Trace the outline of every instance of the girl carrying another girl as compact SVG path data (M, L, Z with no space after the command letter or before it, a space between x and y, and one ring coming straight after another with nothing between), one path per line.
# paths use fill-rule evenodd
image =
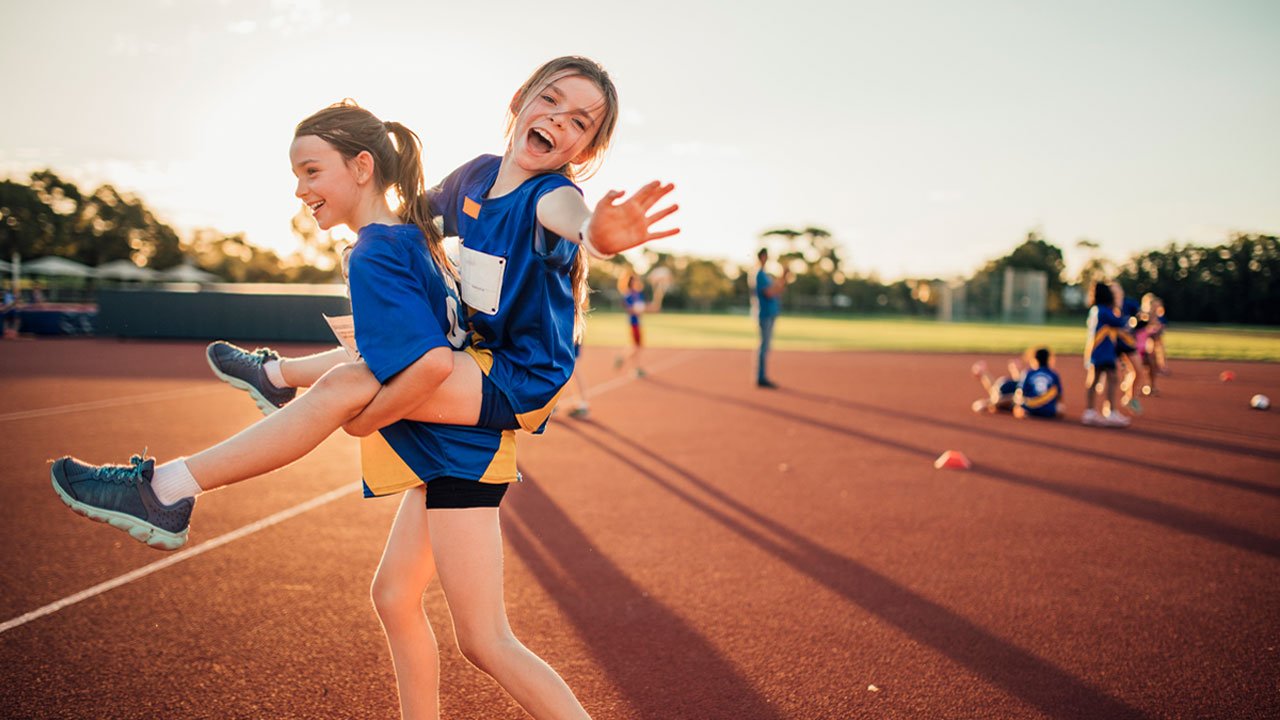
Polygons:
M569 176L600 159L617 118L616 94L605 70L590 60L570 57L540 67L513 98L505 156L483 156L458 169L424 199L407 168L418 160L405 149L417 140L403 126L378 124L370 139L358 139L345 129L325 134L300 124L291 154L299 181L298 194L311 208L322 228L344 223L361 231L351 258L350 277L357 343L365 362L346 363L332 352L311 390L271 416L215 447L162 465L135 456L130 466L95 466L67 457L54 462L53 479L60 496L81 514L104 518L150 545L172 550L186 541L194 495L276 469L306 454L339 426L361 435L383 427L382 435L421 482L405 494L374 583L375 603L389 638L405 717L434 717L438 710L438 659L431 629L421 611L421 595L437 570L449 601L461 650L535 717L585 717L584 711L556 673L519 643L509 631L502 599L502 553L497 507L514 473L513 429L540 430L573 366L572 346L585 306L585 260L578 255L578 242L604 256L678 231L650 232L649 227L677 209L648 212L672 187L652 182L623 203L613 190L590 212ZM462 237L462 299L473 308L468 348L456 324L447 293L406 289L413 270L427 274L403 248L384 258L382 229L409 219L425 239L437 274L445 261L429 216L443 214L445 231ZM380 193L393 184L402 198L398 218ZM444 315L438 336L421 331L424 319Z

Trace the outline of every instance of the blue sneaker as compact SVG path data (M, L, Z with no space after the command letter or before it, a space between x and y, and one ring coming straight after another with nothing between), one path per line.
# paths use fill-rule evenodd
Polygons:
M53 462L51 472L53 487L63 502L76 512L93 520L106 523L127 533L136 540L158 549L175 550L187 542L191 514L195 503L194 498L185 498L171 505L163 505L156 496L151 486L154 470L154 459L133 455L130 465L91 465L70 457L62 457Z
M215 375L232 386L248 392L264 415L270 415L296 397L297 388L278 388L270 382L263 367L268 360L278 360L280 356L276 351L266 348L259 348L251 352L224 341L217 341L208 345L206 353L208 362Z

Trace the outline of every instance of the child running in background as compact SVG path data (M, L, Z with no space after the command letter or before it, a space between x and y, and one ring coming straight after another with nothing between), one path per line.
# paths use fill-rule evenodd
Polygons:
M1160 298L1151 293L1146 293L1142 299L1139 311L1135 317L1135 341L1139 359L1146 372L1146 382L1141 389L1143 396L1158 396L1157 382L1158 370L1155 346L1162 334L1163 324L1159 319L1162 311Z
M1136 395L1140 388L1142 381L1141 365L1137 357L1136 317L1140 309L1139 303L1132 298L1127 297L1120 283L1113 281L1110 285L1116 303L1117 313L1122 324L1116 332L1117 374L1123 369L1123 374L1120 379L1121 407L1126 408L1135 415L1142 414L1142 406Z
M1170 375L1171 371L1168 367L1166 360L1165 341L1165 332L1168 327L1167 308L1161 298L1154 307L1154 321L1158 323L1158 327L1153 336L1153 344L1155 365L1159 374L1164 375Z
M328 365L311 390L270 417L213 449L154 469L152 460L134 459L133 467L91 466L65 457L54 464L55 483L60 473L92 494L148 496L167 467L187 476L178 489L156 490L183 498L182 519L170 523L161 514L172 506L125 499L116 510L139 508L136 527L147 541L177 524L181 528L155 544L172 549L185 541L192 494L266 472L301 456L339 426L361 436L382 427L384 437L398 418L463 426L472 431L500 430L504 443L513 429L540 430L573 368L572 354L585 304L585 264L577 244L604 256L678 231L649 232L651 225L677 210L648 211L673 188L652 182L623 203L615 203L623 193L611 190L591 213L569 176L600 160L617 119L616 93L605 71L592 61L571 56L546 63L513 96L505 156L483 156L457 170L429 195L430 214L443 214L445 232L462 238L463 299L471 308L471 344L459 358L448 352L449 370L428 362L430 384L421 381L414 364L399 373L376 378L362 363L344 363L333 351L307 359L311 370ZM454 470L448 464L408 463L433 492L414 487L402 504L374 584L375 601L391 642L404 715L434 716L436 690L434 638L422 614L421 595L437 570L446 587L460 646L468 659L492 676L534 717L585 717L585 713L558 675L513 639L502 602L502 551L495 493L482 489L487 477L471 478L465 497L485 496L484 508L440 515L429 511L440 473ZM365 207L374 200L313 192L300 182L299 193L325 228L337 224L330 216ZM399 320L357 330L393 344L414 316L406 312ZM425 553L442 532L452 538L449 567ZM514 445L488 448L491 458L514 470ZM249 358L253 380L265 378L264 352ZM125 493L96 492L112 483L129 486ZM421 212L426 205L415 202L401 206ZM347 149L332 137L337 152Z
M641 321L646 309L643 293L645 281L633 271L626 271L619 280L618 288L622 296L628 319L631 341L629 349L615 359L615 369L621 369L630 363L636 377L642 378L646 375L640 363L640 358L643 348Z
M1109 285L1104 282L1097 282L1093 289L1092 305L1087 322L1088 333L1084 356L1086 372L1086 395L1085 408L1081 420L1082 424L1099 427L1127 427L1130 421L1115 410L1117 380L1116 375L1116 335L1122 323L1115 310L1115 299ZM1099 386L1104 386L1110 410L1104 415L1095 409Z
M584 419L588 417L590 412L587 389L581 371L576 362L581 357L582 343L577 343L574 348L575 352L575 367L571 378L576 396L572 398L573 406L569 413L570 418Z

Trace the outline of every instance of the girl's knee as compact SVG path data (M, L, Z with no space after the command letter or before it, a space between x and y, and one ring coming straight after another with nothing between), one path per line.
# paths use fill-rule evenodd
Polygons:
M350 362L336 366L324 374L313 387L311 392L319 391L348 407L353 412L357 412L365 407L378 392L380 385L363 362Z
M374 577L370 592L372 601L379 616L385 619L406 612L421 613L422 594L426 589L413 587L395 578L387 578L379 574Z
M509 632L487 632L465 631L455 626L459 651L470 663L491 676L507 655L522 648L518 640Z

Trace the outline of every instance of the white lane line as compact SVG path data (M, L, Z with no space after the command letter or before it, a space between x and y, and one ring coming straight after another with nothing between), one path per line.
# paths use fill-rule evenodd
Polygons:
M153 393L127 396L45 408L0 414L0 422L27 419L128 405L209 393L222 389L223 385L210 383L194 387L189 387Z
M349 483L341 487L292 507L224 534L194 547L180 551L165 558L79 592L0 624L0 634L22 625L113 589L127 584L175 564L187 560L318 507L344 496L354 495L359 489Z
M588 398L594 398L612 390L640 379L629 374L612 379L589 388L586 394ZM646 371L650 374L656 374L686 362L701 354L696 352L687 352L679 354L665 362L652 367Z

